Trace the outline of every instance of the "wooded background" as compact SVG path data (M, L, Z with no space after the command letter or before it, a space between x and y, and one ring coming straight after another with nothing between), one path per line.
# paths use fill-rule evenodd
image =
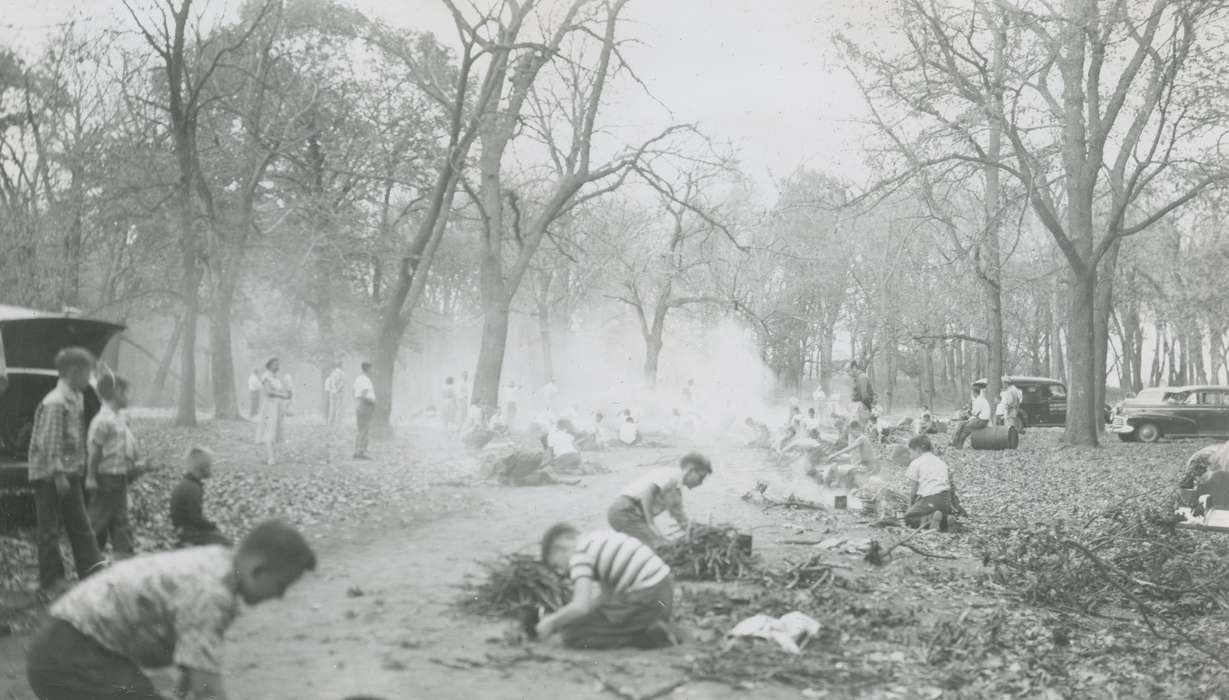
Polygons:
M585 333L610 345L602 328L626 329L616 353L638 353L645 383L653 385L679 343L736 321L784 392L829 382L849 357L866 361L885 407L960 404L972 379L1011 373L1053 376L1069 383L1068 442L1095 445L1108 388L1227 381L1226 294L1220 281L1229 251L1221 223L1229 137L1226 4L1194 0L890 1L892 48L833 33L842 63L865 95L864 120L876 135L862 144L870 177L854 180L812 165L777 178L768 193L742 170L737 146L695 124L661 120L645 133L607 119L607 107L654 69L624 60L637 26L623 20L629 0L499 0L481 9L444 0L456 27L451 37L394 27L331 0L252 0L220 18L203 14L192 0L128 0L121 26L65 22L34 55L0 46L0 301L46 309L72 308L132 327L121 363L150 378L140 395L147 403L174 402L178 423L193 424L202 409L219 418L237 418L246 372L274 353L321 376L334 358L373 360L381 420L422 404L442 362L473 374L473 400L496 403L511 361L522 383L541 385L559 375L557 351Z

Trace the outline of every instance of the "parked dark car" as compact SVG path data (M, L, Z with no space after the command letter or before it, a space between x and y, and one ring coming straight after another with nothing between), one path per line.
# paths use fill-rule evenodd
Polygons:
M82 347L99 356L111 338L123 330L123 326L103 321L0 304L0 373L7 377L0 398L0 512L1 520L13 515L13 510L27 510L28 479L27 458L35 410L43 398L57 383L54 358L59 350L72 346ZM86 425L101 406L92 389L85 390L85 419Z
M1204 437L1229 438L1229 386L1200 385L1196 386L1146 388L1136 397L1123 400L1115 409L1110 428L1121 440L1129 442L1154 442L1164 437Z
M1021 391L1023 397L1021 409L1026 427L1064 427L1067 413L1067 389L1064 383L1053 378L1025 376L1011 376L1010 378ZM1111 411L1109 406L1104 406L1103 415L1105 423L1110 423ZM984 388L988 383L986 379L980 379L975 383Z

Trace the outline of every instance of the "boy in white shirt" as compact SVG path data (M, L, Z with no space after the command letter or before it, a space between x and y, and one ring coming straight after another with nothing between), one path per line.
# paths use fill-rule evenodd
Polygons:
M920 435L912 438L908 444L912 460L906 473L910 486L910 507L904 517L906 525L913 527L928 525L933 529L946 531L947 515L963 512L955 498L955 491L948 466L943 460L933 453L933 446L928 436Z
M681 486L691 489L700 486L712 472L711 462L705 457L697 453L689 453L683 457L677 467L663 467L654 469L632 482L622 490L608 511L608 521L612 529L629 535L654 548L667 541L654 524L655 517L665 511L669 512L680 528L687 530L689 522L683 507Z

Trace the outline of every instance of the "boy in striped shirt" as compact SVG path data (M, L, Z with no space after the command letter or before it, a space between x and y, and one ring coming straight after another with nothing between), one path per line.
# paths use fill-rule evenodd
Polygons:
M651 649L674 645L674 639L669 622L673 604L673 582L670 567L642 542L625 534L607 530L579 535L573 526L562 522L549 529L542 540L542 557L544 562L556 569L570 574L574 589L573 598L568 604L541 620L535 630L543 640L558 631L567 647L586 649L607 649L625 647Z

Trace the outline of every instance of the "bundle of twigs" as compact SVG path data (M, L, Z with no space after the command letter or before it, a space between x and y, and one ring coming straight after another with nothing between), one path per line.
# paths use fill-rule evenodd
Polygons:
M845 578L835 565L825 560L825 555L816 554L800 561L787 561L784 567L768 573L765 578L769 585L790 590L805 590L813 593L816 589L834 583L843 581Z
M730 525L713 526L694 524L683 539L663 545L656 552L671 567L677 579L695 581L722 581L743 578L751 574L756 568L757 559L740 544L738 530Z
M571 596L571 586L568 580L535 558L519 554L514 554L489 562L480 563L485 570L485 575L482 581L468 581L461 586L464 592L458 602L460 608L468 613L497 617L521 618L527 610L544 609L548 612L559 609L569 601Z

